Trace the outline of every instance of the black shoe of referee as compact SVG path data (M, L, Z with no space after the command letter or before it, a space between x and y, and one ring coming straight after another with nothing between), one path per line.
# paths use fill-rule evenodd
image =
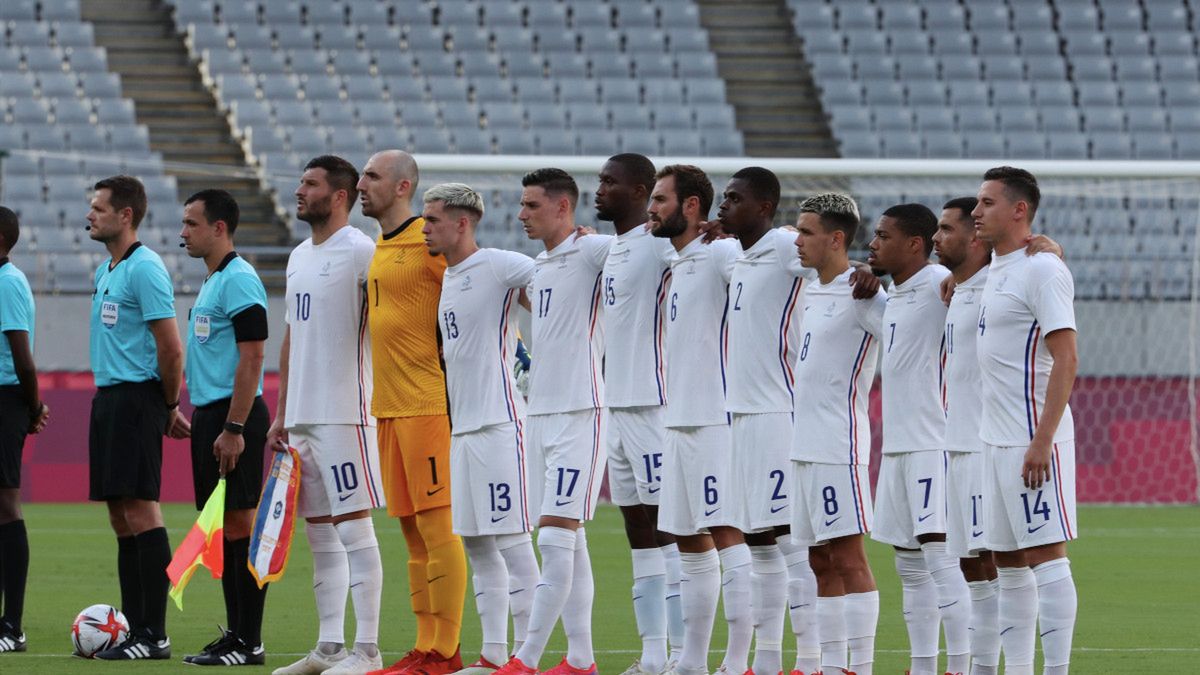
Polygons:
M6 620L0 620L0 653L9 652L22 652L26 651L27 647L26 637L24 633L20 632Z
M171 651L169 638L156 639L145 632L138 631L130 634L126 640L115 647L96 653L93 658L104 660L165 660L171 658Z
M223 629L223 635L205 647L198 655L185 657L184 662L191 665L213 666L265 665L265 651L261 645L250 647L232 633Z

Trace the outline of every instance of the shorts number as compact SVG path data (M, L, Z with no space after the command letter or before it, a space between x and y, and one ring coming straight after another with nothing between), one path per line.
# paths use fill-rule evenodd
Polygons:
M822 493L824 504L824 510L827 516L834 516L838 511L838 505L836 499L836 492L834 486L827 486L823 488Z
M538 295L538 317L543 318L547 316L549 311L552 293L552 289L550 287L545 289L540 289Z
M373 281L376 295L374 307L379 307L381 294L380 292L379 279L374 279Z
M580 469L572 469L560 467L557 470L557 495L563 497L570 497L575 487L580 473ZM570 475L569 480L566 474Z
M433 456L429 456L428 459L430 465L431 473L431 481L434 486L438 483L437 469L436 466L436 458Z
M489 488L491 503L491 510L494 512L505 512L511 510L511 499L509 495L510 489L508 483L489 483Z
M302 321L306 321L310 319L311 297L309 293L296 293L296 317Z
M605 277L604 292L605 304L610 306L615 305L614 277Z
M358 482L355 465L351 462L347 462L340 465L334 465L330 467L335 481L335 485L339 493L354 491L358 486Z
M670 303L670 321L674 322L676 319L677 311L677 307L676 303L677 299L677 293L672 293Z
M717 479L712 474L704 477L704 500L707 505L712 506L716 504L718 500L718 492L716 487Z
M769 477L770 479L775 481L775 486L772 495L771 500L787 500L787 495L782 493L785 477L784 471L776 469L770 472Z
M452 310L447 312L443 312L443 317L445 328L445 335L446 339L456 339L459 335L459 331L457 327L455 314Z
M978 520L978 513L979 507L982 501L982 495L971 495L972 515L972 525L977 527L979 525Z
M924 478L917 481L920 484L924 484L924 493L922 509L928 509L931 494L932 478Z
M804 361L807 356L810 343L811 336L811 332L806 332L802 342L802 346L799 357L800 361Z
M646 481L650 483L661 481L661 475L658 470L661 469L662 461L662 453L654 453L650 454L644 454L643 457L646 473Z
M1045 521L1049 521L1050 517L1050 512L1049 505L1042 500L1043 491L1039 489L1034 498L1032 508L1029 502L1028 493L1022 493L1021 497L1023 502L1027 523L1032 525L1032 517L1035 513L1041 515Z
M734 305L734 311L741 311L740 300L743 288L743 282L738 282L736 286L736 293Z

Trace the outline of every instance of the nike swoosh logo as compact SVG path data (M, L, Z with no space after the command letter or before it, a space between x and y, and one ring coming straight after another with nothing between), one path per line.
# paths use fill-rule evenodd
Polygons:
M807 603L801 603L803 604L793 605L789 605L789 609L792 610L798 609L800 608L809 606L809 604Z
M981 537L984 533L981 531L972 531L972 537Z
M1030 534L1036 533L1039 530L1046 526L1049 523L1044 523L1035 528L1033 527L1027 527L1027 532Z
M999 634L1002 636L1006 633L1014 629L1015 627L1016 626L1011 626L1002 630Z
M492 517L491 520L492 523L496 523L506 518L508 516L506 515L498 517Z
M354 496L354 492L350 494L344 496L340 495L339 496L338 498L339 502L343 502L350 498Z
M648 494L654 494L658 492L662 488L660 487L652 487L648 488Z
M432 583L445 577L448 576L443 574L432 578L427 578L427 583Z
M934 514L930 513L923 516L919 516L918 518L918 522L922 522L927 519L933 515Z
M710 510L705 509L704 514L707 517L712 515L717 512L720 508L721 507L717 507L717 508Z
M573 502L573 500L567 500L563 501L555 499L557 500L555 502L556 506L561 506L569 504Z
M777 507L773 507L770 509L770 513L776 513L787 507L786 503L783 505Z
M957 604L957 600L954 601L949 603L945 605L938 605L938 609L940 610L948 608L953 606Z
M513 590L509 592L509 596L514 595L521 592L525 591L524 587L519 589Z
M1054 628L1044 632L1040 633L1040 637L1044 637L1049 634L1055 632L1060 629Z
M831 526L831 525L839 520L840 520L841 516L839 516L832 519L828 520L825 521L824 525L827 527Z
M351 584L350 587L351 589L361 585L365 582L359 582L355 584Z
M440 492L445 489L445 485L434 490L427 490L427 496L432 496Z

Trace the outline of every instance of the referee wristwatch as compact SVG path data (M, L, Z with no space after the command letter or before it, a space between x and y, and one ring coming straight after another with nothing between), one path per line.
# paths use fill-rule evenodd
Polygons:
M223 427L226 432L236 435L242 435L244 428L244 424L230 421L226 421Z

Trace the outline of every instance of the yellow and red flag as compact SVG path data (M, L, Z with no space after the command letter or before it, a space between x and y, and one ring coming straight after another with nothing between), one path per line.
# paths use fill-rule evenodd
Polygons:
M197 567L201 565L209 569L213 578L221 578L223 574L223 527L226 486L225 478L221 478L202 510L196 522L175 552L173 557L167 568L167 572L171 585L169 594L179 608L183 609L182 596L185 589Z

